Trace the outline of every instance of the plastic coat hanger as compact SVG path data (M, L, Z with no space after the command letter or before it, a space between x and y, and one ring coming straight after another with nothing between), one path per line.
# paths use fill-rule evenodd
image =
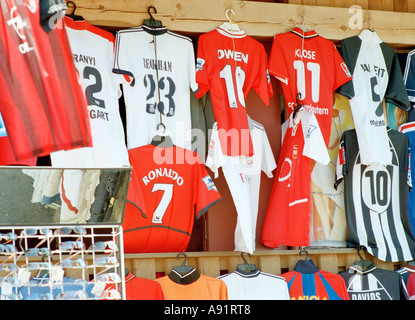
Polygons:
M246 260L244 256L244 252L241 252L241 256L244 262L243 264L239 264L237 268L238 271L245 272L252 272L256 270L257 270L257 268L255 264L249 264L247 260ZM250 255L248 252L248 256L250 257Z
M145 19L143 23L145 25L152 28L157 28L162 27L162 23L160 20L156 20L153 16L151 12L151 9L154 9L155 13L157 13L157 11L155 7L154 6L150 6L148 9L148 14L150 15L150 19Z
M85 20L84 17L80 16L81 15L76 15L75 12L77 8L76 4L72 1L68 1L67 4L68 8L70 3L71 5L72 3L73 9L73 10L71 14L66 14L66 16L74 20L75 21L80 21Z
M241 30L240 29L236 23L230 18L229 13L230 13L234 16L235 14L233 10L231 9L227 9L225 13L228 22L224 22L220 27L232 33L232 32L236 32Z
M151 144L155 146L166 147L171 147L174 145L173 144L171 137L167 134L166 125L165 127L164 123L160 122L157 127L157 129L156 133L151 142Z
M357 250L357 253L360 258L360 261L355 261L354 264L361 267L363 271L368 269L373 266L372 262L369 260L365 260L360 253L360 252L362 249L365 253L366 255L366 247L362 246L359 246Z
M187 274L195 269L193 266L186 266L187 258L188 258L186 253L185 252L182 252L178 253L177 257L178 261L182 255L184 256L184 260L181 266L177 266L173 267L173 270L183 276Z

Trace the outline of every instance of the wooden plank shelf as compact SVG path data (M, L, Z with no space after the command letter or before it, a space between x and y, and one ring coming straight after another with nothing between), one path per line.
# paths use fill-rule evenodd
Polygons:
M162 22L169 30L184 33L204 33L214 29L227 20L225 13L227 9L232 9L235 14L232 19L251 36L259 38L271 38L276 34L289 31L296 25L301 15L306 18L306 24L317 31L320 35L335 42L360 33L362 29L354 28L353 19L355 12L349 8L252 1L230 0L185 0L142 0L138 1L132 0L115 1L109 0L76 0L77 14L84 16L92 25L117 29L140 26L145 19L149 19L148 8L153 5L158 11L153 16ZM373 27L383 41L397 48L411 48L415 46L415 13L372 10L362 9L362 16L363 27L365 21L369 19Z
M183 257L177 258L177 253L148 253L144 254L125 254L125 267L137 276L149 279L154 279L159 276L168 274L174 266L179 266L184 262ZM187 252L187 260L186 265L190 265L194 267L201 273L215 277L235 270L239 264L243 263L240 252L231 251L215 252ZM299 259L304 259L306 255L299 256L299 250L264 250L256 252L249 257L245 254L246 260L250 263L256 264L261 271L278 275L292 270ZM356 261L360 260L356 250L352 248L344 248L340 249L309 249L309 258L313 260L318 268L330 272L335 273L347 270ZM373 264L380 268L388 270L396 270L404 266L406 262L387 262L381 261L371 255L366 254L365 260L371 260Z

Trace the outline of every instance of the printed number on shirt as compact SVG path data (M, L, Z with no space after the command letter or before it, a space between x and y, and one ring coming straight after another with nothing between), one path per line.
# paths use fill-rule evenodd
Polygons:
M176 88L173 80L169 77L162 77L158 82L158 88L160 89L161 97L160 95L160 100L157 104L158 99L155 95L156 91L156 82L152 74L148 74L144 76L143 80L147 95L146 98L146 112L150 114L155 114L156 108L163 116L171 117L175 115L175 103L173 97L175 93ZM164 97L167 101L167 109L165 106L165 102L161 100Z
M98 93L102 91L102 79L101 75L98 70L92 67L88 66L86 66L83 71L83 78L89 80L93 81L93 77L95 79L95 83L93 83L87 86L85 90L85 93L87 100L88 105L95 105L102 108L105 108L105 104L104 100L99 99L94 96L95 93Z
M236 67L235 74L235 82L233 76L231 65L227 64L221 71L220 74L220 78L224 79L225 81L229 103L230 108L237 108L238 106L236 96L237 96L240 105L245 106L244 96L243 91L243 86L245 79L245 73L243 69L239 66ZM235 89L236 85L236 90Z
M152 192L160 191L164 191L161 199L156 209L153 214L152 224L153 223L162 224L163 222L162 220L165 213L172 199L173 195L173 184L155 183L153 187Z
M312 100L315 104L319 101L320 81L320 64L313 62L307 62L307 69L311 74L311 93ZM304 66L304 62L300 60L294 60L294 67L296 71L297 75L297 90L301 95L300 99L302 100L305 99L307 94L306 89L306 72Z
M363 200L366 206L371 210L378 213L382 213L385 212L389 205L391 198L390 194L391 184L391 178L389 173L383 166L379 165L369 165L364 171L362 175L362 194Z

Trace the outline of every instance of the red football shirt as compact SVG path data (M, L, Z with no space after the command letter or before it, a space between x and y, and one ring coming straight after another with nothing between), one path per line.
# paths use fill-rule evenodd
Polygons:
M275 35L273 42L269 62L269 72L280 80L285 101L285 107L289 114L293 111L296 101L297 93L301 94L299 102L316 115L327 146L329 142L331 129L333 98L333 93L338 87L352 78L343 60L335 46L331 41L320 36L314 31L305 32L299 28L295 28L289 32Z
M92 145L85 98L73 62L69 44L61 21L58 22L57 27L47 34L40 25L39 6L38 1L20 0L1 1L0 27L0 84L2 88L2 94L0 100L0 108L15 157L18 162L32 157L46 155L53 151Z
M282 125L283 141L279 157L276 175L271 192L262 230L262 243L269 247L277 247L281 244L293 246L309 246L309 227L311 184L311 159L327 165L329 161L329 157L322 134L319 128L315 115L301 108L293 119L293 113Z
M123 225L124 233L124 252L129 253L160 252L180 252L186 250L190 239L193 228L194 218L198 218L220 199L220 195L200 158L197 153L177 146L167 147L157 147L150 145L129 149L130 162L133 167Z
M208 91L210 91L214 113L220 134L219 136L223 152L228 155L253 155L253 150L245 105L245 99L251 88L255 90L265 104L269 105L269 99L273 94L267 67L267 56L263 45L242 31L231 33L221 27L200 36L198 43L196 78L199 88L196 95L199 99Z

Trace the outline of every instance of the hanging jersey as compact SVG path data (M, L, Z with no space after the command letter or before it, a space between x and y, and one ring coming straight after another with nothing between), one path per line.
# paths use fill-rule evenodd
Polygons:
M366 270L362 271L359 266L352 266L347 270L339 273L344 279L346 283L348 292L351 300L401 300L403 292L402 283L400 275L394 271L379 269L374 266Z
M154 136L160 121L164 123L175 145L189 149L191 148L191 127L190 100L191 90L196 91L197 87L195 80L195 62L193 44L190 38L171 32L164 28L157 28L153 29L144 25L140 27L118 31L116 37L116 48L113 72L125 75L127 81L123 83L123 91L126 108L127 147L131 149L149 144Z
M316 268L312 260L299 260L293 270L282 274L281 276L285 278L287 282L291 299L292 300L349 300L349 297L344 280L339 274L332 273Z
M282 136L283 140L278 162L276 177L274 181L269 200L262 231L262 243L269 247L277 247L281 244L296 246L309 246L309 224L311 173L311 159L327 164L329 160L327 149L315 115L301 108L293 119L293 112L282 125Z
M224 281L227 287L229 300L290 300L290 297L286 280L280 276L266 273L259 270L256 270L252 272L243 272L236 270L235 271L218 277L220 279Z
M207 33L200 35L198 43L196 80L200 90L195 94L199 98L209 91L218 128L221 129L220 134L221 147L225 155L231 156L242 155L253 156L253 149L246 111L245 98L252 87L265 104L269 105L269 99L273 94L267 67L267 58L265 50L262 44L242 31L230 33L225 29L220 27Z
M335 47L334 43L318 35L314 30L305 32L297 27L289 32L278 34L274 37L269 60L269 68L270 74L280 80L283 92L285 103L285 108L289 115L297 104L296 100L297 94L300 94L299 101L307 110L314 113L318 121L326 146L328 146L330 137L332 117L333 97L334 91L341 85L352 79L346 65Z
M411 152L413 155L415 148L415 122L409 122L401 125L397 130L403 133L408 137L410 150L413 152ZM415 233L415 191L412 187L409 192L408 199L408 210L409 218L411 226L413 233ZM410 155L410 162L409 164L411 168L415 168L415 157ZM415 185L414 181L414 177L411 173L411 185L413 186Z
M408 292L408 282L410 275L415 273L415 266L411 265L412 264L408 264L403 267L395 271L396 272L400 275L402 282L403 293L402 296L407 297L409 300L410 296ZM415 294L414 290L413 293L414 294ZM415 289L415 287L412 288Z
M58 21L55 28L48 33L44 31L39 22L39 1L19 0L1 1L0 32L1 61L0 66L0 83L2 87L2 98L0 104L0 110L2 114L16 161L24 160L29 158L46 155L54 151L86 146L91 146L90 130L86 112L86 103L76 71L74 66L66 33L62 26L62 21Z
M407 285L408 299L411 300L415 300L415 276L414 274L410 274L407 281Z
M175 146L166 148L157 147L149 145L129 150L130 162L133 168L127 200L123 224L124 236L124 252L129 253L156 252L180 252L186 250L190 239L193 228L194 218L198 218L221 198L214 184L200 158L195 152Z
M384 99L404 110L408 111L410 107L397 55L394 49L384 43L375 32L368 30L363 30L359 35L343 40L341 46L341 55L348 66L353 76L353 81L342 86L338 91L351 98L350 105L356 130L360 151L361 164L378 163L388 165L391 161L386 124L382 103Z
M110 167L115 168L129 165L127 149L125 144L124 129L119 110L118 100L121 95L120 85L122 76L112 73L115 37L109 32L93 26L87 20L76 21L65 16L65 25L74 59L74 63L80 76L87 101L89 119L91 130L93 146L66 151L59 151L51 154L51 162L54 167L72 168L77 167Z
M174 282L167 275L154 280L161 285L165 300L228 300L228 296L226 284L222 280L202 274L200 274L199 278L194 282L187 284L182 284Z
M336 173L336 185L344 179L345 205L347 224L347 246L352 247L365 246L370 254L384 261L409 261L415 258L415 239L411 229L408 213L408 193L411 186L410 176L408 139L404 134L394 130L388 130L390 151L393 164L387 166L376 164L366 165L362 164L355 130L344 131L340 144Z
M209 167L217 178L219 169L221 166L225 177L228 184L237 213L237 220L234 239L235 243L235 251L246 252L252 254L255 250L256 231L259 197L261 174L262 170L270 179L272 176L272 172L276 167L275 161L264 127L259 123L249 119L251 126L251 135L255 154L251 157L241 156L228 156L223 153L220 143L219 136L219 130L215 122L209 146L208 156L205 165Z
M411 103L415 103L415 62L414 58L415 50L412 50L407 54L407 58L404 72L403 77L404 84L407 91L408 98Z

